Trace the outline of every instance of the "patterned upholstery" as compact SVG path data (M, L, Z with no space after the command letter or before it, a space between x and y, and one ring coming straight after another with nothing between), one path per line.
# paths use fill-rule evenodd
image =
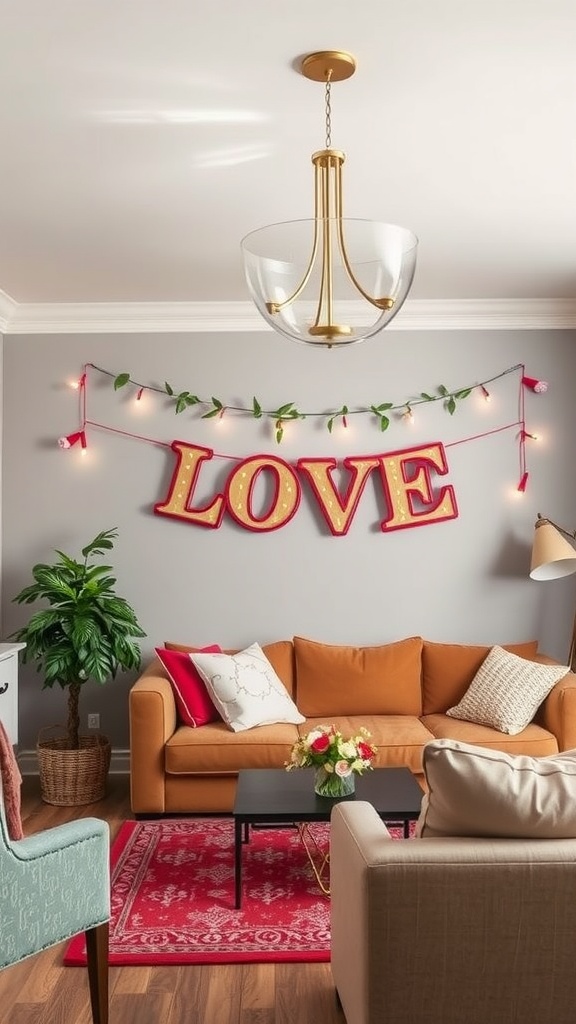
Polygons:
M0 782L0 970L82 931L86 931L89 959L88 966L93 1024L108 1024L108 922L110 915L109 868L109 830L106 822L93 818L86 818L58 826L15 842L9 838Z

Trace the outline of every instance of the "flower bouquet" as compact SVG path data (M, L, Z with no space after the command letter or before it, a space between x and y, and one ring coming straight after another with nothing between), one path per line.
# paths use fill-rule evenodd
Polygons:
M353 794L355 786L355 776L373 768L372 762L378 749L370 743L371 736L367 729L361 728L356 736L347 739L332 725L320 725L294 743L290 756L290 760L285 763L286 770L309 767L315 767L315 792L324 797L340 797Z

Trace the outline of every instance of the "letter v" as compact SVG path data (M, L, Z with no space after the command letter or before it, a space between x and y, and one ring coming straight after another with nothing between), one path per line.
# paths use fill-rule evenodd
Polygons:
M368 477L371 471L379 466L380 460L378 456L368 456L364 457L348 457L343 460L343 466L352 474L345 493L342 497L332 479L332 473L338 464L335 459L305 458L297 460L297 469L306 475L312 487L322 512L333 535L341 535L346 534L351 523Z

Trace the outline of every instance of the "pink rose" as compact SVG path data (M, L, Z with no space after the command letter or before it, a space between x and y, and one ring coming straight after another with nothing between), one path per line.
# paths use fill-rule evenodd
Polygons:
M335 763L334 770L337 775L342 778L349 776L352 772L350 766L347 761L340 760Z
M330 745L330 738L325 734L321 734L311 743L310 748L311 751L316 754L321 754L325 753L328 749Z

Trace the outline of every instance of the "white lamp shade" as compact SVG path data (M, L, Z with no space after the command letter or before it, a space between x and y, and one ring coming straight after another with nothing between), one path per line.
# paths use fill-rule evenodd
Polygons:
M576 572L576 550L548 520L542 518L536 522L532 553L530 575L532 579L540 581L557 579L572 574Z

